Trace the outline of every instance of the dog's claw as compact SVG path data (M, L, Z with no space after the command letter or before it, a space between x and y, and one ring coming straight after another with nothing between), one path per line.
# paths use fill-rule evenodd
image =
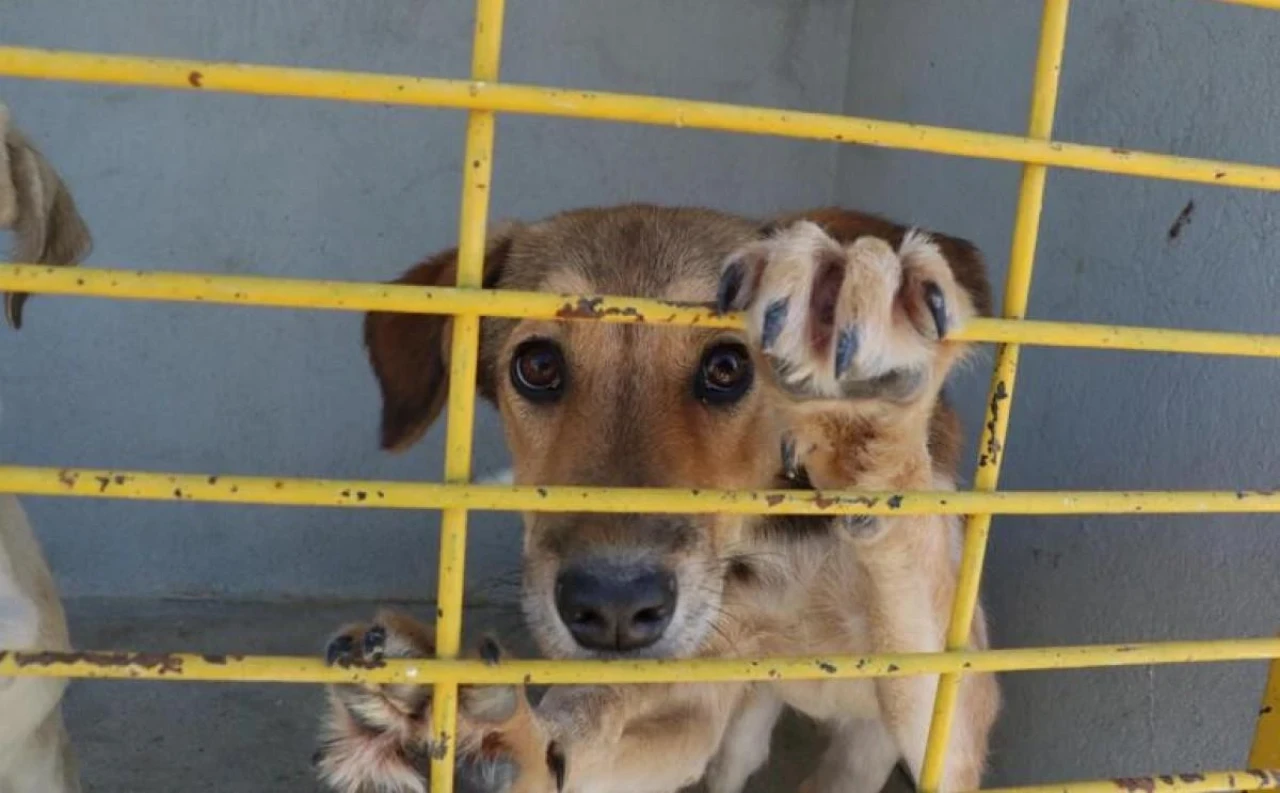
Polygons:
M387 634L385 628L380 625L373 625L365 634L363 640L363 651L366 658L370 660L378 660L382 657L384 653Z
M344 662L350 660L355 648L355 643L353 638L349 635L343 634L332 639L327 646L326 651L326 664L332 666L340 662Z
M938 339L944 339L948 330L948 322L945 301L941 288L935 283L931 281L925 284L923 290L925 302L932 316L937 332Z
M796 445L794 436L789 433L783 436L781 443L781 452L783 471L785 477L789 480L795 481L799 476L796 457Z
M740 259L729 263L722 274L717 293L716 305L718 313L726 313L734 308L741 289L744 278L744 265Z
M546 760L548 768L556 782L556 791L562 791L564 786L567 767L565 755L558 743L551 741L548 745L546 755Z
M848 327L840 332L837 339L835 361L835 375L837 379L841 378L848 372L854 361L859 348L859 335L856 327Z
M788 299L779 299L770 304L765 311L761 336L761 347L766 350L772 347L783 330L788 314Z
M498 643L491 637L485 637L480 644L479 653L482 660L489 665L496 665L501 661L502 650Z

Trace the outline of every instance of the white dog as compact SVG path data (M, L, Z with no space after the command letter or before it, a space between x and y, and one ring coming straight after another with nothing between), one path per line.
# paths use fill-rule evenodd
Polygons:
M0 228L14 231L16 262L72 265L87 253L91 238L65 186L43 157L11 126L6 108L0 103ZM60 704L66 685L66 680L37 678L0 678L0 793L78 793L80 786L68 737L62 719ZM22 507L14 496L0 494L0 649L70 650L70 644L64 611L50 571ZM5 295L5 318L14 329L20 327L25 294Z

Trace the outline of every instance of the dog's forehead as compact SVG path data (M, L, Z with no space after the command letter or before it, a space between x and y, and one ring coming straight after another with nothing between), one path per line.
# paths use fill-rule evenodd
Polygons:
M566 213L525 228L515 237L503 280L504 287L563 293L608 294L700 302L712 299L722 263L731 252L756 237L756 226L748 220L705 210L640 206Z

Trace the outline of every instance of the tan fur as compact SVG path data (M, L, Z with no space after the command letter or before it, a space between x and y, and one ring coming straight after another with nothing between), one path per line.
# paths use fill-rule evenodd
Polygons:
M14 243L11 260L23 264L74 265L88 254L91 247L90 235L65 184L44 157L11 122L8 110L0 102L0 228L13 231ZM21 328L24 304L28 296L24 293L5 293L5 319L13 329Z
M965 348L939 339L991 305L978 251L962 240L916 232L861 213L826 208L762 225L706 210L633 206L572 212L494 236L486 260L485 283L498 288L643 296L669 300L722 301L749 317L746 332L584 322L485 320L482 331L480 390L501 412L518 484L723 488L805 487L872 490L953 489L960 444L957 420L941 397L942 384ZM579 646L561 621L553 601L558 571L587 555L654 564L677 575L679 596L670 623L656 643L628 655L652 657L805 655L941 651L956 579L960 524L945 517L827 518L581 514L525 514L525 613L542 650L551 657L614 657ZM813 793L876 793L900 758L919 775L936 680L934 676L876 680L552 688L531 717L483 728L501 744L522 747L514 789L548 793L558 787L536 748L540 743L563 753L568 768L562 789L576 793L661 793L706 778L712 793L736 793L767 756L770 732L782 706L791 706L831 726L833 745L804 789ZM446 382L447 318L374 313L365 320L370 355L384 395L382 445L397 450L411 443L435 417ZM948 791L978 787L999 698L993 677L966 676L942 785ZM567 372L562 397L553 404L535 404L516 392L508 376L511 357L522 341L552 339L563 352ZM733 405L705 404L691 390L706 349L727 340L749 348L756 383ZM416 790L368 767L356 782L326 778L339 791ZM408 272L402 282L447 284L455 255L449 251ZM346 689L329 719L338 723L389 692ZM981 613L971 636L975 646L987 646ZM425 708L424 694L397 698Z
M77 793L80 788L73 756L61 715L60 703L67 681L41 678L0 678L0 769L0 793ZM54 582L23 509L15 497L0 494L0 648L7 650L34 649L71 650L64 613Z

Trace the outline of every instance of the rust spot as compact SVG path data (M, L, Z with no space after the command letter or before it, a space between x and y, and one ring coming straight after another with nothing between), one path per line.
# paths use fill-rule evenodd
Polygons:
M123 475L117 474L113 478L116 485L123 485L126 481L127 478Z
M890 673L899 671L900 667L895 664L889 664L885 670Z
M1155 778L1149 777L1116 778L1114 781L1118 787L1131 793L1138 793L1139 790L1143 793L1154 793L1156 786Z
M1175 784L1175 778L1171 775L1161 775L1159 778L1160 782L1171 786Z
M1227 173L1223 171L1219 171L1214 174L1215 180L1220 180L1226 177Z
M376 659L362 658L343 658L336 661L335 665L345 669L362 669L369 670L383 668L386 666L386 661L380 658Z
M18 667L35 666L47 666L64 663L83 664L105 668L122 667L139 667L155 671L160 674L171 673L178 674L182 673L182 659L172 654L158 653L116 652L81 651L79 652L56 652L14 653L14 661Z
M839 499L824 496L819 493L814 495L814 504L820 509L826 509L839 503Z
M778 505L785 501L785 496L781 494L773 494L766 497L765 500L769 507L773 507Z
M838 672L838 668L829 662L825 661L818 661L817 664L821 670L829 674L834 674Z
M776 679L780 678L780 673L775 669L770 669L768 672L768 677Z
M188 74L188 83L195 88L202 88L203 73L193 70Z
M1273 706L1267 705L1262 707L1259 711L1259 716L1271 714L1273 711Z
M592 298L583 297L574 302L566 302L556 313L556 317L564 319L599 319L605 317L615 316L632 318L638 321L644 321L645 317L632 307L620 308L602 308L603 299L598 297Z
M448 735L441 733L436 738L436 740L430 742L428 752L431 758L438 761L443 760L447 757L448 751Z
M544 498L548 496L548 492L546 488L537 488L537 492L539 496Z
M207 481L209 485L215 485L218 481L219 477L215 475L207 477Z
M1131 151L1125 148L1119 147L1112 147L1110 151L1114 154L1122 156L1129 156L1131 153Z
M356 497L357 501L361 502L365 501L367 497L367 493L364 491L356 491Z
M887 499L886 503L891 509L899 509L903 501L903 496L895 494Z
M210 664L219 665L225 665L227 662L227 656L224 654L205 654L201 656L203 660Z
M78 479L78 475L67 469L61 469L58 474L59 481L65 486L69 488L74 487Z
M105 492L110 483L110 478L105 476L99 476L94 478L100 483L99 491L100 493Z
M988 414L988 419L985 425L987 442L985 451L980 457L979 466L998 465L1002 446L996 435L996 431L1001 409L1000 403L1008 399L1007 385L1003 380L999 380L995 385L989 405Z
M173 497L180 500L183 496L183 492L181 488L175 488L173 491Z
M1193 774L1186 773L1178 775L1178 778L1185 783L1203 782L1206 779L1204 775L1200 774Z
M1195 204L1193 200L1189 200L1177 216L1166 234L1169 241L1174 241L1179 237L1185 228L1190 222L1195 209Z

